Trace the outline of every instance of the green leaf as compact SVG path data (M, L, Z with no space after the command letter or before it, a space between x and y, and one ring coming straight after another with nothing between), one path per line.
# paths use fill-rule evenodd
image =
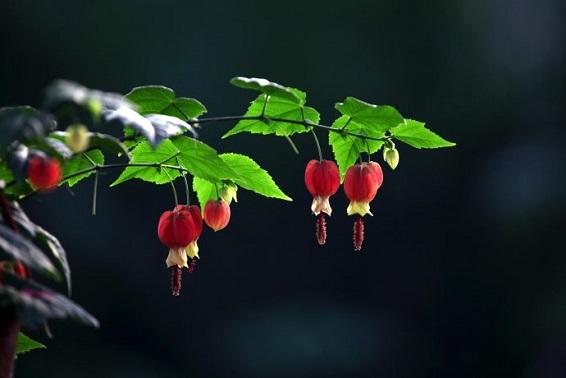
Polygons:
M66 161L63 168L63 177L69 176L83 170L93 167L93 162L97 165L103 165L105 160L102 151L98 149L97 149L75 155L74 157ZM94 170L92 170L62 181L62 183L67 182L69 186L74 186L80 181L88 177L94 173Z
M329 144L331 145L340 173L342 180L347 170L347 169L355 163L361 153L368 153L372 154L378 151L383 145L384 141L366 140L362 138L337 132L329 132ZM333 123L332 127L336 129L342 129L347 124L347 131L375 138L381 138L385 136L385 132L366 127L362 124L355 121L349 120L349 116L343 115Z
M131 163L158 164L182 167L194 176L201 177L213 182L219 182L225 179L233 179L238 175L221 160L214 149L202 142L192 138L181 136L170 140L166 139L154 150L148 142L143 142L137 145L131 152L132 158ZM180 171L170 168L153 166L127 167L111 186L117 185L125 181L135 178L158 184L164 184L170 181L169 177L173 180L180 176Z
M278 136L288 136L297 133L302 133L310 131L311 127L300 124L276 121L272 118L278 118L300 121L304 120L316 124L320 121L320 114L313 108L303 105L304 101L300 103L293 102L281 97L273 96L268 99L264 114L267 119L271 118L270 122L263 119L251 120L242 120L238 122L236 126L227 132L222 138L225 138L243 132L266 135L270 134L274 134ZM263 94L253 101L244 116L248 117L261 116L267 95ZM304 99L306 95L299 90L294 89L292 90Z
M262 169L254 160L247 156L233 153L220 154L220 158L239 175L233 180L237 185L243 188L257 193L266 197L292 201L292 199L284 193L280 189L266 170Z
M153 164L158 164L177 165L176 157L181 153L176 147L171 140L164 140L155 150L147 140L140 143L131 151L131 158L130 163ZM145 166L135 167L127 167L122 173L110 186L114 186L131 179L136 178L141 180L158 184L164 184L179 177L180 175L179 171L174 169L166 169L166 172L162 169L156 166Z
M198 117L207 111L204 105L196 99L190 98L176 98L174 91L168 87L155 85L151 86L143 86L135 88L125 96L129 100L137 106L137 110L141 115L154 114L160 114L172 116L185 120Z
M204 207L209 200L214 200L218 199L217 192L215 184L208 181L199 177L193 177L193 189L196 193L202 211L204 211Z
M301 99L292 89L270 81L265 79L259 78L234 77L230 81L231 84L240 88L249 89L261 92L267 95L279 97L295 103L300 103Z
M292 199L282 192L267 171L261 168L254 160L247 156L233 153L226 153L219 156L224 162L238 174L238 178L230 181L245 189L249 190L266 197L292 201ZM221 183L215 184L196 176L193 180L193 189L196 193L202 209L210 199L218 199L216 184L219 191L225 183Z
M181 165L187 169L191 175L206 179L213 182L219 182L226 179L234 179L240 176L221 159L213 148L198 140L191 138L182 136L173 139L173 142L180 152L179 159Z
M376 105L370 104L352 97L347 97L343 103L336 103L335 108L342 114L348 116L354 121L365 128L370 128L374 130L384 132L404 122L404 120L400 113L393 107L388 105Z
M418 121L407 119L405 124L399 126L390 130L390 131L394 138L406 143L413 147L420 149L421 148L433 148L450 147L455 146L455 143L446 140L430 130L426 128L424 123Z
M46 349L46 346L32 339L23 333L19 332L17 337L16 350L17 355L31 351L37 349Z

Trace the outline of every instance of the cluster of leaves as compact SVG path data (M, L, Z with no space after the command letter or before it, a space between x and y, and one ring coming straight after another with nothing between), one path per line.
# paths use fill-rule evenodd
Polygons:
M431 148L450 147L455 145L425 127L424 123L403 117L394 107L387 105L374 105L349 96L342 102L336 103L335 108L341 115L329 126L319 125L320 115L314 108L306 106L306 94L298 89L287 87L262 79L233 78L231 82L237 86L262 92L250 105L242 120L222 137L225 138L242 132L289 137L294 134L308 132L317 126L329 131L329 142L343 178L348 167L355 163L361 154L373 154L390 145L390 141L397 140L415 148Z

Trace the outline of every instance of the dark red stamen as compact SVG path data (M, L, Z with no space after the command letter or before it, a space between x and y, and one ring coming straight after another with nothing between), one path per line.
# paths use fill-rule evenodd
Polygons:
M177 266L173 266L171 272L171 292L173 296L179 296L181 291L182 277L182 270L181 268Z
M364 238L364 227L363 218L359 215L354 222L353 231L353 239L354 249L355 251L359 251L361 250Z
M187 269L189 273L193 273L194 270L196 266L197 260L198 259L191 259L188 261L188 265Z
M326 243L327 233L326 226L326 222L324 213L321 212L318 216L316 223L316 237L319 244L319 245L323 245Z

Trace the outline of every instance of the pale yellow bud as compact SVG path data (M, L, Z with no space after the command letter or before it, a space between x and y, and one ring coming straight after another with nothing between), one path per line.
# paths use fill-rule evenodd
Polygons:
M77 153L85 151L89 145L89 138L88 131L87 127L81 124L76 124L68 127L66 131L67 132L66 139L66 143L73 152Z
M232 199L233 201L237 203L237 191L238 187L236 185L232 184L227 184L220 188L219 191L219 197L223 200L229 204L231 204Z
M384 148L383 153L383 157L384 159L393 170L398 166L399 160L399 154L398 150L394 147L392 148Z

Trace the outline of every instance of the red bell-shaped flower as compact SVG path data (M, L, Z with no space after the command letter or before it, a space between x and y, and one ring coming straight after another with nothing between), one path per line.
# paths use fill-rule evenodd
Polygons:
M381 168L378 163L371 162L369 163L363 163L354 165L347 170L344 182L344 190L346 195L350 201L347 211L348 215L352 215L357 214L353 229L353 241L355 250L360 252L364 237L364 225L362 217L367 214L372 215L369 204L375 197L383 182L383 173Z
M173 211L166 211L160 216L158 227L158 236L161 242L170 249L166 262L167 267L172 267L171 284L172 295L177 296L180 294L181 286L182 268L186 268L192 273L197 259L199 258L197 241L202 232L202 221L200 208L196 206L177 205Z
M332 209L329 203L329 197L337 192L340 185L340 177L338 168L335 162L327 160L311 160L307 165L305 172L305 183L308 190L313 197L313 201L311 207L312 212L316 215L323 212L331 216Z
M230 220L231 212L228 203L223 200L209 200L206 204L204 210L204 220L209 227L216 231L224 229L228 224Z
M27 170L27 177L32 186L39 191L48 191L57 187L61 179L61 167L59 161L53 158L46 158L39 156L34 156L28 161Z
M326 221L323 214L331 215L332 211L329 201L329 197L337 192L340 185L340 176L338 168L335 162L327 160L311 160L307 165L305 172L305 183L308 190L313 197L313 201L311 207L312 212L318 216L316 227L316 234L317 240L320 245L324 245L326 241Z
M367 214L372 215L369 204L375 197L383 182L383 173L379 164L374 162L357 164L349 168L346 173L344 183L344 190L346 195L350 201L347 211L348 215L356 214L363 216Z
M193 258L198 258L198 248L197 241L201 234L202 230L202 221L200 209L198 206L177 205L173 211L166 211L160 216L158 227L158 235L161 242L170 249L166 262L168 267L174 266L183 267L188 267L187 262L187 256Z

